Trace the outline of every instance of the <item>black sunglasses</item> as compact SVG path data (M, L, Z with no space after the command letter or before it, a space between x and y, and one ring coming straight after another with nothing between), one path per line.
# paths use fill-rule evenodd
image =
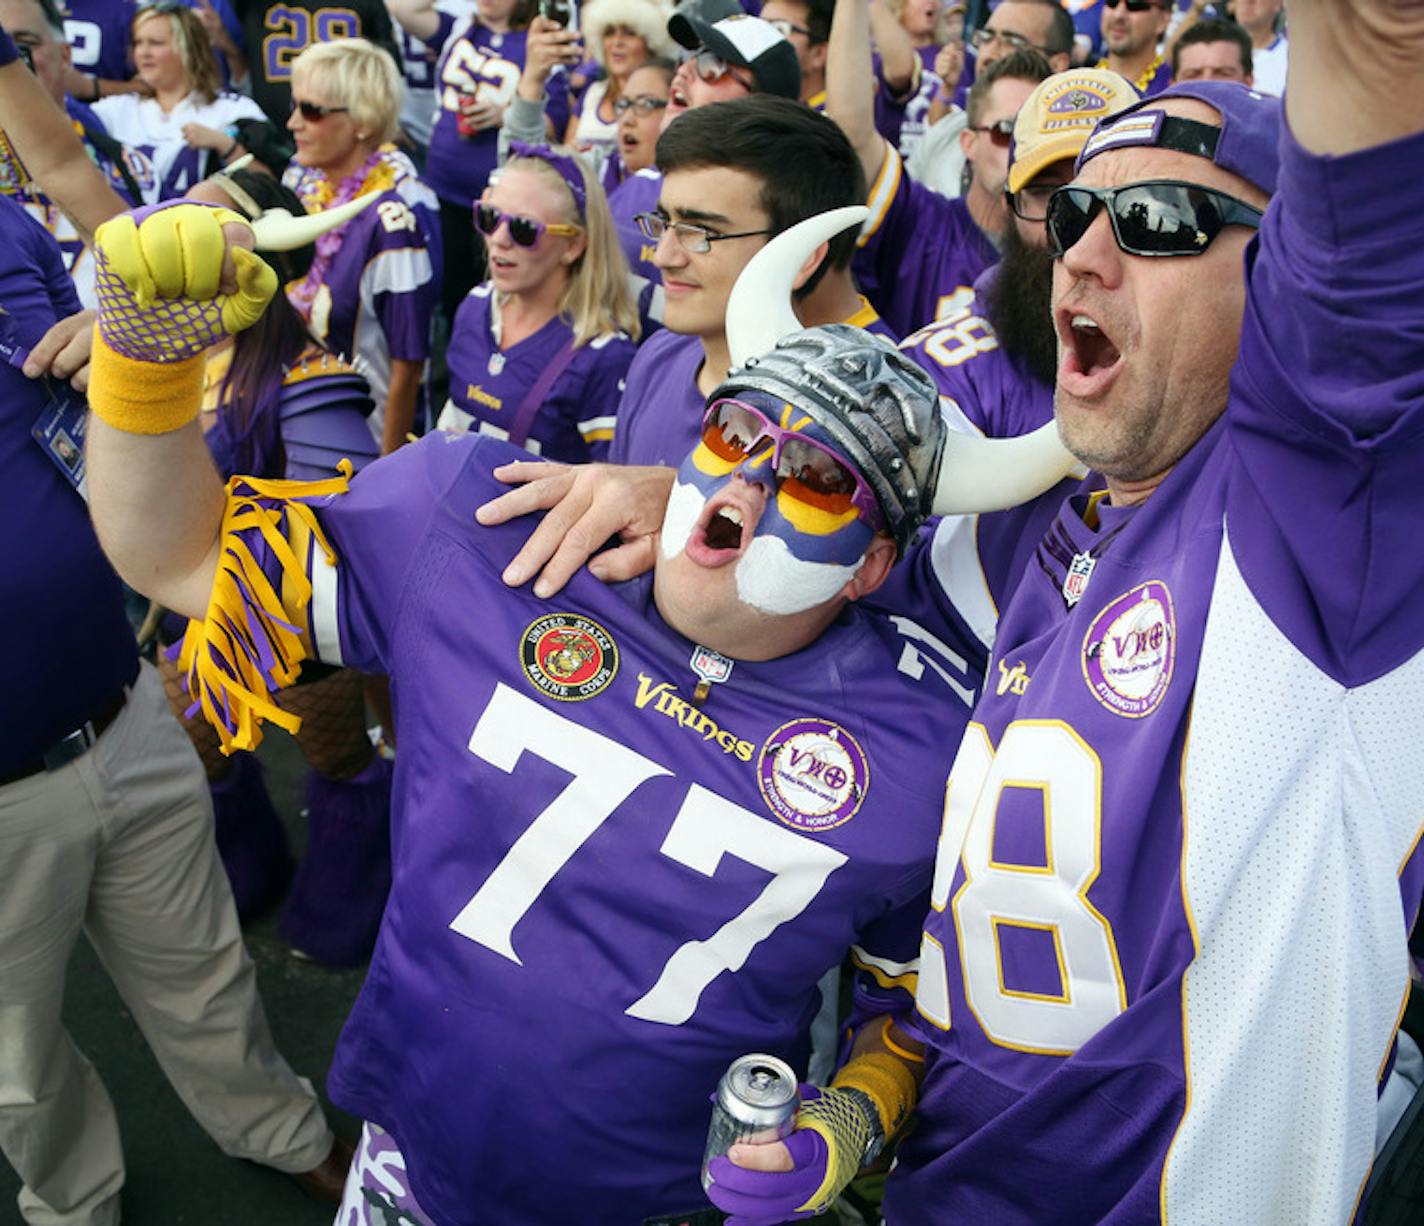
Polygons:
M299 101L293 97L291 101L290 112L294 113L299 111L305 121L312 123L319 122L332 114L349 112L349 107L332 107L322 106L309 101Z
M1136 13L1146 11L1153 8L1162 7L1159 0L1103 0L1104 7L1108 9L1114 9L1121 4L1125 4L1128 11Z
M1149 257L1194 256L1205 251L1226 226L1236 224L1259 228L1263 211L1222 192L1189 182L1162 180L1136 183L1117 188L1099 189L1070 185L1059 188L1050 199L1046 224L1053 254L1059 258L1082 238L1103 206L1107 207L1115 242L1126 253Z
M1012 118L1005 118L988 125L970 126L969 130L978 133L988 133L991 143L995 146L1001 148L1008 148L1012 140L1016 120Z

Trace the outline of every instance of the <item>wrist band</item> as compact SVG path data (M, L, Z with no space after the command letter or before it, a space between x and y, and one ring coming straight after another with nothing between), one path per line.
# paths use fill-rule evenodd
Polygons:
M102 96L102 92L100 84L100 79L96 76L90 78L93 86L93 92L88 101L92 103L100 100Z
M93 347L89 403L95 415L114 428L128 433L154 435L175 431L197 417L201 405L205 360L202 353L182 361L167 363L144 362L122 356L109 347L96 324Z

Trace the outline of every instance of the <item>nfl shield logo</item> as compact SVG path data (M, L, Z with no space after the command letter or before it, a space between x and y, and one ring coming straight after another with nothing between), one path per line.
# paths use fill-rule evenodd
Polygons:
M728 679L732 671L733 661L727 657L711 649L699 645L695 648L690 661L694 673L703 681L709 683L721 683Z
M1089 554L1082 553L1074 555L1062 587L1062 593L1068 608L1072 607L1080 600L1087 588L1091 575L1097 561Z

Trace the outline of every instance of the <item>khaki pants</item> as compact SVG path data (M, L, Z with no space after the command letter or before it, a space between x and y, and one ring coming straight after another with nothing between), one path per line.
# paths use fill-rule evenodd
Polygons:
M155 671L145 663L125 709L89 752L67 766L0 787L0 1148L21 1177L20 1210L31 1226L95 1226L117 1222L124 1168L113 1106L98 1076L60 1024L64 976L74 941L83 928L184 1104L224 1152L290 1172L307 1171L325 1159L333 1139L309 1083L297 1077L274 1048L214 840L212 814L204 773L186 735L170 713Z

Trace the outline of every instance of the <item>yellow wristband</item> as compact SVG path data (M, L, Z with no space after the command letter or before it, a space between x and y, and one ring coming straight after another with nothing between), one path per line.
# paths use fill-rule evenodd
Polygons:
M889 1138L895 1134L917 1101L918 1090L914 1074L904 1062L889 1053L872 1052L852 1058L834 1077L830 1087L837 1089L855 1088L862 1091L870 1098L879 1114L884 1137Z
M175 431L197 417L201 404L206 356L201 353L181 361L161 364L139 361L122 356L108 347L96 325L94 338L88 399L94 413L110 426L129 433L153 435Z

